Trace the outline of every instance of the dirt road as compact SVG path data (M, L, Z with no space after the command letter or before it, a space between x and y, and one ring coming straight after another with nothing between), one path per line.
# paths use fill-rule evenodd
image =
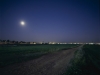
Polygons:
M73 57L75 51L81 47L77 47L77 48L70 49L68 50L64 50L53 53L46 55L43 56L37 59L32 60L27 62L16 64L9 66L8 66L4 68L0 69L0 75L59 75L63 73L67 68L67 67L69 64L69 62Z

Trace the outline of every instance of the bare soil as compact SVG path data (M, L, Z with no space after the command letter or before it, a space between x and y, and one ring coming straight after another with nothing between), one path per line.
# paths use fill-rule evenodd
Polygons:
M70 64L69 63L72 58L73 58L74 54L75 51L81 47L78 47L76 48L65 50L60 51L48 54L36 59L21 63L15 64L2 68L0 68L0 75L59 75L64 73L67 68Z

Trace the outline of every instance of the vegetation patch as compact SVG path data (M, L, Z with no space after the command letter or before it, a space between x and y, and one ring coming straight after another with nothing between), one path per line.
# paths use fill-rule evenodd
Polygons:
M79 45L75 45L71 44L73 45L67 44L65 45L38 45L26 46L22 45L24 46L0 46L0 68L3 67L16 63L23 62L34 59L46 54L58 51L63 49L67 49L78 46Z
M67 72L66 72L62 75L100 75L100 45L84 45L82 49L76 51L75 54L74 58L72 59L70 63L71 63L71 65L68 69Z

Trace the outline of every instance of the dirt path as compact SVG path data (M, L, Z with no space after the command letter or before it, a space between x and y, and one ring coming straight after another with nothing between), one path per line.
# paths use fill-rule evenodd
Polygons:
M45 55L37 59L32 60L27 62L16 64L10 66L0 69L1 73L0 71L1 74L0 75L59 75L63 73L66 68L67 70L67 66L70 64L68 64L71 59L73 56L75 51L81 47L76 47L78 48L74 48L72 49L59 51L51 54Z

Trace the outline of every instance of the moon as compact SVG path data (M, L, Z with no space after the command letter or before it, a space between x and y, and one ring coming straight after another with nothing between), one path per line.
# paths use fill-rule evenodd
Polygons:
M21 25L24 26L25 24L25 22L23 21L21 21Z

